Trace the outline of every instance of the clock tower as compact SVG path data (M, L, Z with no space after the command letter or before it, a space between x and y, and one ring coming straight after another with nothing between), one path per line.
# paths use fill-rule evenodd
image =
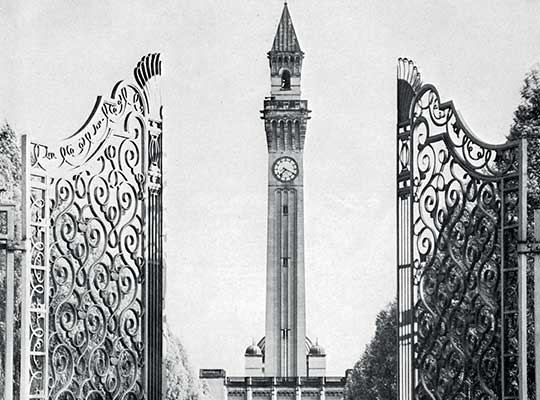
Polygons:
M307 100L301 100L301 73L304 54L300 48L286 2L272 47L268 54L270 70L271 86L270 96L264 100L263 116L265 127L268 151L268 203L266 293L266 318L264 352L264 375L276 377L296 377L307 376L305 302L303 177L303 152L307 122L309 115Z
M208 386L208 395L215 400L323 400L328 399L343 400L347 378L326 376L326 352L318 342L313 343L306 335L304 244L304 176L303 153L307 122L310 118L307 101L301 99L301 74L304 54L300 47L286 2L285 3L272 48L268 53L271 85L270 96L264 99L264 108L261 112L265 128L268 153L268 198L265 336L257 344L254 340L245 350L245 376L228 376L224 369L200 369L200 377Z

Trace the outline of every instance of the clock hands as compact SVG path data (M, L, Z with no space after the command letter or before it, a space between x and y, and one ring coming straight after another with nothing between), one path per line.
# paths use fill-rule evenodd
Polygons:
M295 172L288 169L289 168L282 167L282 171L278 175L279 178L282 179L285 173L289 173L291 178L295 176L296 173Z
M283 167L283 170L290 173L294 175L295 173L296 172L292 171L285 167Z

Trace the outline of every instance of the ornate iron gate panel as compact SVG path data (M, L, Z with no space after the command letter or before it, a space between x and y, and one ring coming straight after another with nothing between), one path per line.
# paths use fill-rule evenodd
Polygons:
M26 272L24 335L22 373L23 398L64 400L161 399L162 279L162 247L161 158L162 110L159 83L161 65L158 53L144 57L134 70L136 84L120 82L115 86L109 99L99 97L90 116L82 128L53 149L40 144L24 141L26 176L26 235L29 245Z
M510 141L501 145L489 145L478 140L465 125L451 102L441 103L438 92L432 85L422 84L418 70L411 61L400 59L398 65L397 183L398 234L399 399L526 399L526 383L523 377L524 332L521 328L527 313L522 311L524 274L517 248L518 240L525 239L523 211L526 207L525 187L520 177L526 167L520 157L523 153L521 140Z

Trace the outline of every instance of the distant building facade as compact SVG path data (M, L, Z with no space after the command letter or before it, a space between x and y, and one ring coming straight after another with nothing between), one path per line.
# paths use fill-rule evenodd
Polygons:
M344 398L345 377L292 377L288 378L280 377L227 377L224 370L206 370L200 370L200 378L207 383L209 396L215 399L240 400L299 400L303 399L316 400L340 400Z
M266 285L266 309L265 336L257 343L252 343L245 351L245 377L227 377L224 370L200 370L200 377L208 386L211 396L217 400L298 400L305 397L313 400L342 399L346 377L326 377L326 354L322 346L311 341L306 334L304 246L304 223L303 152L309 113L307 100L301 100L301 74L304 54L300 47L288 9L285 3L272 48L268 54L271 80L271 94L264 101L263 115L268 149L268 219Z

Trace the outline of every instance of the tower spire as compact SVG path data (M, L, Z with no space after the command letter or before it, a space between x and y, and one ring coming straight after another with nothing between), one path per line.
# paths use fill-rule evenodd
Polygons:
M282 14L274 40L271 52L291 52L296 53L301 51L289 11L287 6L287 2L285 2Z

